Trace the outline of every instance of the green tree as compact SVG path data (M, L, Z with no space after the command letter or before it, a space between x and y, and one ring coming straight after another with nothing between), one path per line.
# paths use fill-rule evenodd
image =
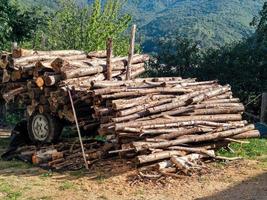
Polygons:
M267 39L267 2L265 2L261 11L260 12L258 17L254 17L253 22L252 20L251 25L256 27L256 34L257 42L261 42L265 41L266 43Z
M217 79L223 84L227 83L231 84L233 90L236 95L241 98L242 102L247 103L249 102L264 91L267 91L267 20L267 1L261 11L258 18L254 18L252 23L256 28L255 34L252 36L236 44L227 45L219 49L210 49L205 54L199 68L195 72L196 76L203 80L212 79ZM260 102L257 103L250 108L255 114L259 114Z
M45 30L41 30L38 34L37 42L34 48L42 48L42 37L46 38L46 49L80 49L88 51L98 50L102 50L106 48L106 41L108 37L112 37L114 41L115 54L123 54L127 52L127 47L128 39L122 33L128 28L131 18L129 15L120 15L122 3L120 0L107 0L103 7L100 0L96 0L91 8L89 5L78 5L76 1L72 0L65 1L61 0L59 2L58 10L54 13L52 15Z
M180 37L175 37L177 38L172 38L160 41L160 49L158 54L156 57L156 63L150 67L150 74L154 75L158 74L162 76L187 76L191 74L187 72L189 72L197 67L199 62L201 58L201 52L198 43L186 38Z
M44 23L44 21L42 17L37 14L41 11L37 8L34 8L30 10L26 10L22 11L19 7L16 1L4 0L0 0L0 49L2 50L6 50L10 48L12 42L17 41L15 42L21 43L32 39L34 35L34 33L38 28L39 25Z
M239 97L245 104L249 102L264 91L267 91L267 1L259 14L259 17L254 19L252 23L256 28L255 33L250 37L234 44L224 46L219 49L211 48L204 51L199 50L196 42L188 40L165 41L157 58L157 62L150 68L153 75L160 75L164 74L169 76L176 75L196 77L200 80L211 80L215 79L219 80L221 84L230 84L235 95ZM260 109L259 103L253 105L250 109L257 115ZM167 65L163 65L164 62Z

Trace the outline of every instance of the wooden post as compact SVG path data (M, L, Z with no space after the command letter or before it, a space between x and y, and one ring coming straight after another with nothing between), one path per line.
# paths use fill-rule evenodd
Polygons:
M130 80L131 78L131 67L133 55L134 55L135 41L136 25L133 25L131 33L130 47L129 50L128 62L126 72L126 80Z
M76 125L76 126L78 133L79 138L82 151L83 157L85 164L85 166L87 170L89 169L86 157L83 143L80 130L78 121L75 108L74 105L71 93L69 89L69 86L67 86L68 93L70 100L71 104L74 117Z
M262 94L262 98L261 109L261 113L260 122L265 123L267 123L267 92L266 92Z
M18 43L16 42L12 42L11 47L11 49L12 55L14 51L18 49Z
M3 126L6 120L6 108L5 101L0 99L0 127L2 124Z
M16 49L18 49L18 43L17 42L13 42L11 48L12 51Z
M112 38L108 38L107 43L107 64L106 62L107 68L107 80L111 80L112 78L112 62L111 64L112 57L112 53L113 55L112 49L113 43Z
M42 33L41 38L41 49L43 49L44 50L46 46L46 37L44 33Z

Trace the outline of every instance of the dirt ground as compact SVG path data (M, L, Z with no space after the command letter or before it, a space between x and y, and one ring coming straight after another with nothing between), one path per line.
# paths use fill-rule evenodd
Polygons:
M169 200L189 200L193 199L210 200L232 199L255 200L267 200L267 172L266 157L257 160L244 160L227 163L218 163L208 164L205 173L188 177L185 176L177 179L167 178L151 181L139 179L135 169L129 167L125 161L106 161L105 167L95 166L88 171L64 172L65 173L52 172L28 165L22 162L14 161L10 162L0 161L0 199L26 199L31 200L35 199L52 200L56 199L59 200L78 200L82 199L97 200ZM5 149L1 144L1 152Z

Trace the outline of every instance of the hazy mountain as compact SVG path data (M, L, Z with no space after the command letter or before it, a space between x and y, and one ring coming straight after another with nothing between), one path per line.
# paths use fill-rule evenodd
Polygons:
M128 0L123 7L123 12L128 13L132 15L139 28L139 34L142 39L144 47L146 51L153 51L159 38L169 37L169 35L177 34L189 37L200 42L203 47L213 46L217 46L234 41L239 40L249 35L253 32L253 28L249 24L262 7L265 0ZM30 5L42 5L48 7L55 6L55 0L41 1L43 0L20 0L23 4ZM90 4L95 0L88 0L87 2ZM76 0L80 2L86 2L86 0Z
M238 40L249 35L253 32L253 28L249 24L262 7L265 0L149 0L132 0L127 3L124 8L124 11L133 15L135 20L139 27L141 32L145 36L144 43L145 50L151 51L160 37L167 37L175 33L189 37L200 42L204 47L211 46L218 46L225 43L229 43L233 41Z

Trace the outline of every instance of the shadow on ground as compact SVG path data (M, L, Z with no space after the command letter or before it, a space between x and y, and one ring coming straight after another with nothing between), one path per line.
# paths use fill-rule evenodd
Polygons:
M245 200L266 200L267 198L267 172L261 174L257 176L241 182L226 190L217 193L211 196L206 197L197 199L198 200L232 200L230 199L236 200L240 199Z

